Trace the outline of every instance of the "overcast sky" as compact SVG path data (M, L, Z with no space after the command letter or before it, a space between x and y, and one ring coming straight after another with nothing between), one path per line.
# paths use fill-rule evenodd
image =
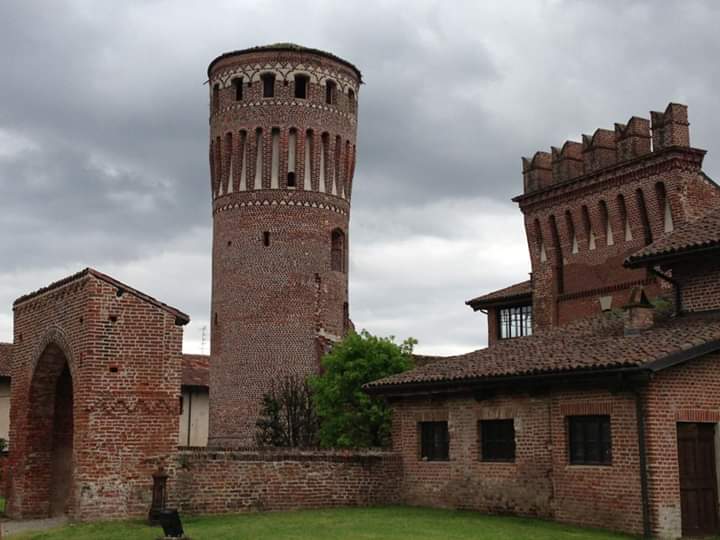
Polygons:
M510 199L522 189L520 157L638 115L643 117L675 100L690 105L691 144L710 150L704 169L712 177L720 177L720 38L720 2L664 1L420 1L200 1L0 0L0 341L11 341L13 299L90 265L188 312L193 318L185 333L185 351L200 352L202 329L209 319L211 211L207 158L207 65L217 54L230 50L285 40L328 50L358 65L366 82L359 95L359 141L351 223L350 307L356 326L378 334L418 338L420 353L447 354L478 348L486 343L486 320L463 304L467 299L527 278L529 267L521 215Z

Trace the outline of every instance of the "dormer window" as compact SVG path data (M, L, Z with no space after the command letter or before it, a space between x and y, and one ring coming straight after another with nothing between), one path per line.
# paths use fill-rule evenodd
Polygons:
M532 335L532 305L528 304L500 308L497 310L498 322L498 337L501 339L507 339Z
M270 98L274 97L275 83L275 75L272 73L265 73L261 75L263 87L263 98Z

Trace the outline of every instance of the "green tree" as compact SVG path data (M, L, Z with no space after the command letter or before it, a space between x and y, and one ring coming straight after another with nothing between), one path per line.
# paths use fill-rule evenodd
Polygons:
M263 396L259 419L256 423L256 441L259 446L290 447L301 447L306 448L318 446L318 437L319 423L312 397L312 391L307 380L297 377L288 376L272 386L271 390Z
M352 448L387 446L390 440L391 411L383 399L370 396L361 389L364 384L387 376L405 371L412 367L412 349L417 340L409 338L399 345L395 343L393 337L385 338L376 337L364 330L359 334L351 332L322 359L323 370L321 374L310 379L317 413L320 419L320 444L325 447Z

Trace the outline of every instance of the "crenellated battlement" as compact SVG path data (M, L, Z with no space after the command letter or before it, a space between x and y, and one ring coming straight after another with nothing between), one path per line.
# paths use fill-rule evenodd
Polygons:
M586 175L672 147L690 147L687 105L670 103L664 112L650 111L650 120L635 116L631 117L626 124L615 123L613 130L598 128L592 135L582 134L582 143L568 140L560 147L551 147L551 153L537 151L532 158L522 157L525 194L548 188L554 185Z

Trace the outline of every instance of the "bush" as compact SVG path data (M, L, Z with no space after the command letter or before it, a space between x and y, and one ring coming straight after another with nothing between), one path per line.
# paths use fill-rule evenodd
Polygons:
M260 416L257 422L256 442L260 446L289 447L317 447L319 425L313 402L311 389L307 381L299 377L287 377L279 383L274 384L271 390L263 396Z
M394 342L394 338L381 338L373 336L364 330L359 334L351 332L322 359L323 373L310 379L317 413L320 419L320 444L324 447L350 448L387 446L390 441L391 411L383 399L370 396L361 389L364 384L387 376L405 371L412 367L412 349L416 341L410 337L399 345Z

